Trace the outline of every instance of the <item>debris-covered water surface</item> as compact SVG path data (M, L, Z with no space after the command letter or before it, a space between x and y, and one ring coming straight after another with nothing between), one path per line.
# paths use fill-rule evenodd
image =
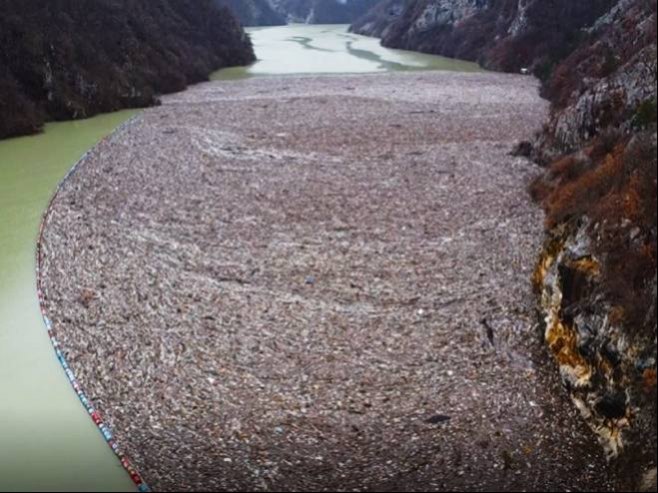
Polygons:
M530 276L542 241L541 212L531 205L524 188L537 172L530 162L508 155L515 142L530 136L547 115L532 78L494 74L423 73L415 74L260 79L206 84L167 99L162 107L151 109L93 151L55 199L45 229L43 277L47 307L69 362L149 484L157 490L469 490L612 489L613 481L602 450L560 388L558 373L546 354L536 322Z

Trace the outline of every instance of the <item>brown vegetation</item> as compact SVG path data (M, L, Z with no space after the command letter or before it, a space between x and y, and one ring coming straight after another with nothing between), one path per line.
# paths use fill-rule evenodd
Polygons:
M652 97L642 100L632 93L648 82L637 80L643 72L635 70L639 64L655 63L656 0L638 0L626 4L626 9L613 18L614 22L588 34L570 55L557 65L544 86L544 93L553 103L552 121L546 127L543 139L548 149L539 149L539 156L547 165L547 171L530 186L530 194L545 208L547 230L560 225L581 224L584 218L589 221L592 246L602 266L601 287L606 300L613 308L614 318L628 330L655 336L655 281L656 277L657 183L655 84ZM552 157L550 145L561 147L555 136L558 118L570 111L569 121L592 125L582 134L591 136L565 154ZM579 121L574 109L584 96L586 112ZM619 81L605 85L597 81Z
M547 228L551 229L560 224L587 217L599 228L591 235L595 238L598 256L607 260L603 264L603 278L608 298L618 309L619 317L628 328L634 330L647 324L647 308L655 303L651 287L656 271L656 241L657 173L655 132L647 131L630 138L618 137L615 142L612 134L601 135L584 151L562 157L555 161L545 175L531 185L531 195L545 207L547 218Z

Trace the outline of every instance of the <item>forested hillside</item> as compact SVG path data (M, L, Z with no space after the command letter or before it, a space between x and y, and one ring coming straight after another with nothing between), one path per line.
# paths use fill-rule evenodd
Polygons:
M37 132L46 121L82 118L123 108L148 106L156 103L158 94L180 91L189 84L205 80L211 72L223 67L250 63L255 58L250 41L228 9L218 7L213 0L3 0L0 18L0 138Z

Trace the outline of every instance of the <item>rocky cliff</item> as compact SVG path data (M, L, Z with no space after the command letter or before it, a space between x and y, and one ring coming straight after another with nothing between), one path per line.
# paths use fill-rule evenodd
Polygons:
M148 106L156 103L158 94L183 90L188 84L205 80L211 72L222 67L250 63L254 58L251 43L230 12L209 0L96 0L92 2L81 0L3 0L0 21L0 138L39 131L45 121L82 118L123 108Z
M571 0L557 0L550 2L539 0L385 0L354 23L351 29L357 33L382 37L382 43L386 46L413 50L476 61L488 68L506 71L517 71L524 66L538 73L553 65L567 54L580 41L583 28L589 26L614 4L616 0L590 0L586 2L575 2Z
M355 20L351 26L350 31L360 34L388 40L392 29L396 28L397 24L402 18L406 6L408 2L405 0L382 0L362 16Z
M546 211L548 239L535 276L543 316L546 322L546 340L559 365L563 379L574 401L617 466L634 479L656 464L656 196L657 192L656 135L656 3L640 0L620 0L584 32L582 42L563 60L556 65L545 85L545 94L554 102L551 118L535 144L534 155L548 170L530 189Z
M216 0L219 4L230 8L244 26L269 26L284 25L286 22L285 16L275 11L268 0Z

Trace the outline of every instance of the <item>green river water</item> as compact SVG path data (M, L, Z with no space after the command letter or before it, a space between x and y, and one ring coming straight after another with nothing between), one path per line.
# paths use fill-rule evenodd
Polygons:
M58 183L85 152L135 113L124 111L83 121L49 124L42 135L0 141L0 491L134 491L132 484L76 397L55 357L40 314L36 291L35 262L35 241L43 212ZM250 67L223 70L213 75L214 80L293 74L327 74L380 72L410 70L444 70L479 71L475 64L426 55L382 48L376 39L348 34L346 26L293 26L250 29L259 61Z
M57 184L81 155L128 117L131 112L122 112L78 122L50 124L43 135L0 141L0 490L63 490L68 488L83 491L92 488L114 491L131 490L132 485L78 400L56 359L41 318L35 287L35 241L42 214Z

